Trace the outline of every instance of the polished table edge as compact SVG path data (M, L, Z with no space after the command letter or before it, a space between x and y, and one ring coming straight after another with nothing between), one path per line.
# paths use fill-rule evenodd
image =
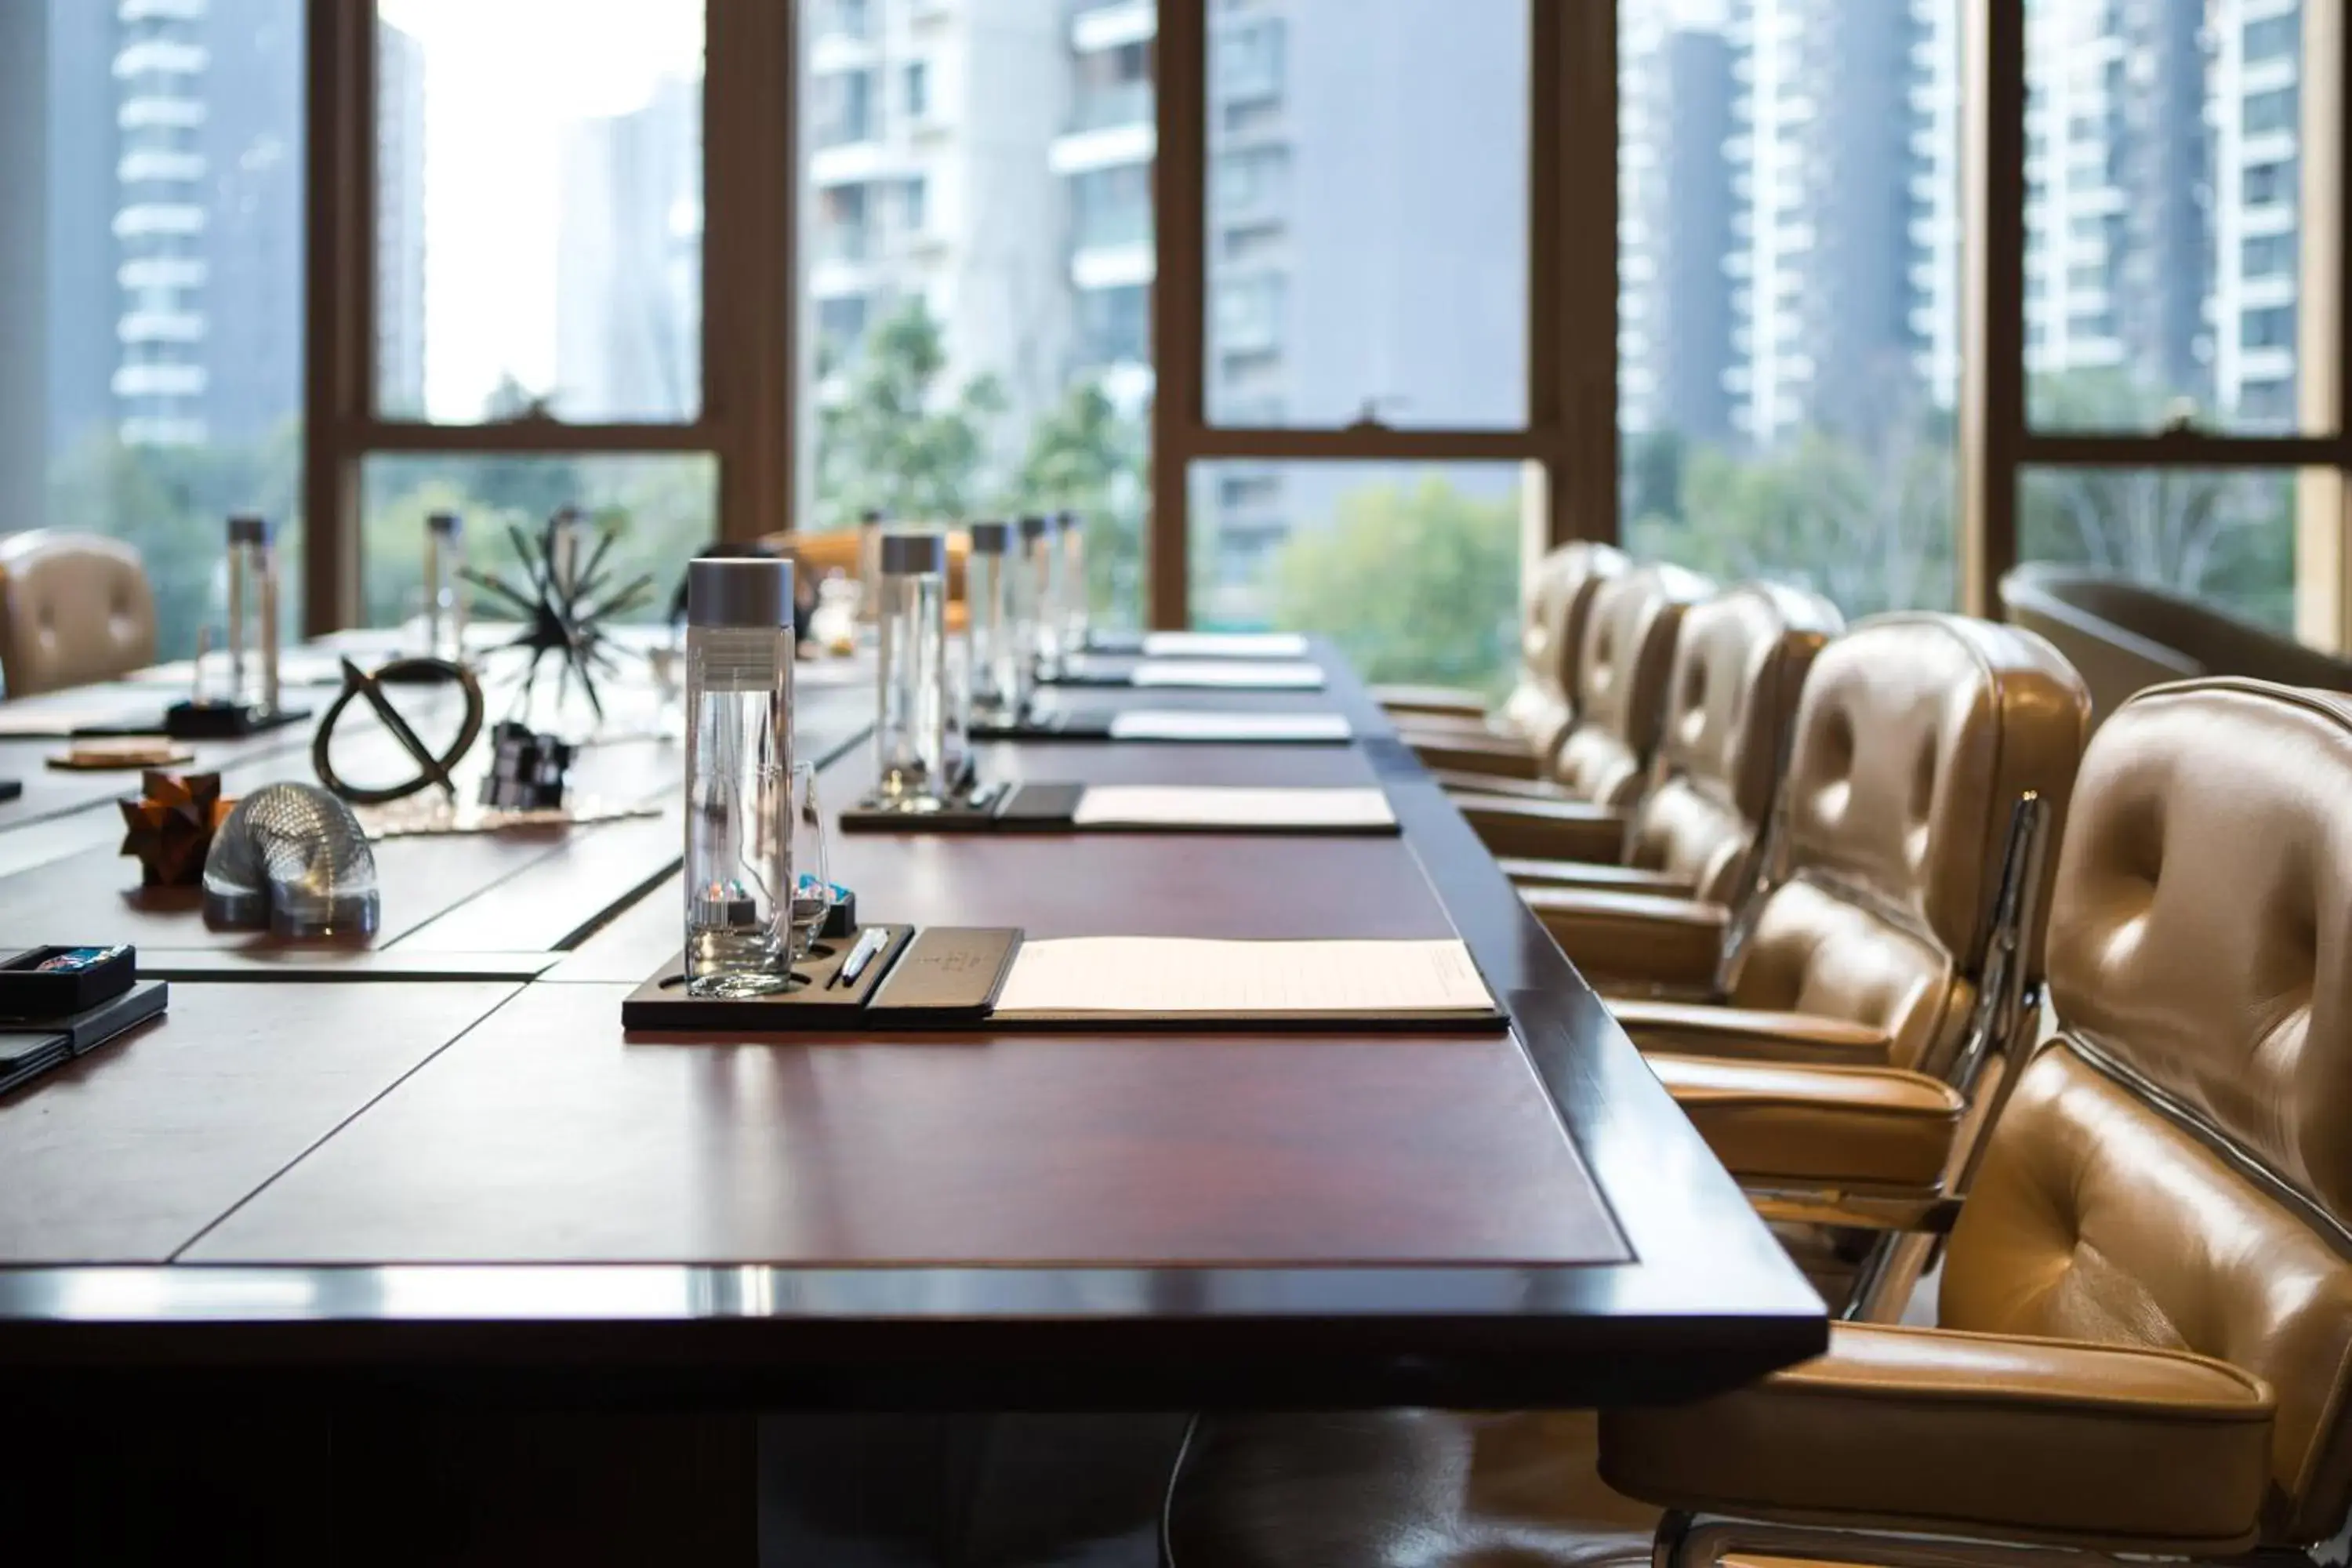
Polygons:
M34 1268L0 1269L0 1363L22 1372L174 1367L186 1372L382 1366L467 1377L630 1367L684 1384L707 1376L766 1401L1097 1406L1063 1371L1116 1363L1122 1407L1143 1408L1160 1381L1183 1408L1230 1397L1255 1405L1441 1403L1466 1407L1692 1397L1818 1354L1828 1342L1825 1309L1632 1046L1347 664L1317 638L1329 702L1349 719L1432 887L1506 1010L1532 1069L1633 1254L1632 1261L1570 1267L1086 1268L859 1268L614 1264L491 1266ZM1645 1353L1638 1377L1608 1364L1612 1353Z

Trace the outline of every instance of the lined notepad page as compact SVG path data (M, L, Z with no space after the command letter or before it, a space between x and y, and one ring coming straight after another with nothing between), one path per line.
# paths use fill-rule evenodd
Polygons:
M0 738L19 739L65 738L80 729L115 725L147 716L143 711L121 707L49 707L14 711L0 709ZM152 715L158 733L162 729L162 711L159 706Z
M1289 714L1137 709L1113 714L1109 732L1114 740L1146 741L1255 741L1346 742L1353 736L1346 717L1332 713Z
M1307 652L1307 640L1303 635L1289 633L1235 633L1174 631L1147 633L1142 639L1142 652L1148 658L1178 659L1209 658L1249 659L1301 659Z
M1087 937L1024 941L1001 991L993 1016L1000 1019L1025 1015L1285 1016L1298 1015L1440 1018L1489 1013L1493 1001L1464 943L1457 940L1235 941L1173 938Z
M1071 818L1078 826L1311 827L1372 827L1394 826L1396 820L1383 791L1376 787L1290 787L1087 785Z
M1325 680L1319 668L1309 662L1250 663L1235 661L1166 659L1148 659L1135 666L1131 684L1140 688L1201 688L1302 690L1320 689Z

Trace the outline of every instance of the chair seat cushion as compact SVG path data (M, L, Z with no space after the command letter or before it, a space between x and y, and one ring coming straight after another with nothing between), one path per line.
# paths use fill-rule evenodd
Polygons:
M1826 1015L1641 999L1612 1000L1611 1010L1639 1047L1651 1052L1860 1066L1885 1066L1893 1042L1885 1030Z
M1603 1413L1601 1473L1614 1489L1660 1506L1795 1522L2061 1542L2117 1552L2228 1552L2252 1544L2269 1479L2273 1394L2263 1381L2221 1362L2176 1352L1834 1322L1828 1354L1727 1394L1681 1406Z
M1939 1187L1967 1103L1958 1092L1938 1080L1898 1069L1778 1063L1653 1053L1645 1058L1719 1159L1735 1176L1750 1183L1773 1181L1822 1187L1890 1187L1932 1191Z

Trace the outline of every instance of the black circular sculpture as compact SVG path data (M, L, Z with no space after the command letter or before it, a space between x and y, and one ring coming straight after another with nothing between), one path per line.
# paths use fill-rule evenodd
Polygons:
M617 530L604 528L583 563L578 559L581 526L577 512L568 507L551 517L535 538L510 525L508 531L526 580L519 586L466 568L461 574L467 582L504 603L522 617L525 629L505 647L529 649L531 658L512 710L528 715L541 659L551 654L559 658L558 701L576 677L600 722L604 716L596 685L596 675L618 673L604 624L645 605L654 593L654 577L645 573L608 591L605 558L618 536Z
M347 658L341 660L344 687L322 717L313 741L312 762L322 784L339 797L356 805L378 805L403 799L434 784L454 799L457 792L450 772L478 741L483 725L484 701L479 685L470 669L450 660L425 658L397 658L372 672L364 670ZM419 767L415 776L387 786L357 786L340 778L331 763L331 751L335 726L354 698L362 698ZM453 683L459 688L466 705L457 734L446 749L436 754L392 703L383 687L387 680L413 689L418 685Z

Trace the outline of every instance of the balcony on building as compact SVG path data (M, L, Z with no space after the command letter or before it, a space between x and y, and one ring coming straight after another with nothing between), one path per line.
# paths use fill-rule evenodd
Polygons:
M1157 37L1157 0L1071 0L1069 6L1070 40L1073 50L1082 56L1149 41Z
M1155 91L1149 42L1129 42L1076 57L1066 129L1050 148L1049 162L1055 173L1066 174L1150 162L1156 153Z

